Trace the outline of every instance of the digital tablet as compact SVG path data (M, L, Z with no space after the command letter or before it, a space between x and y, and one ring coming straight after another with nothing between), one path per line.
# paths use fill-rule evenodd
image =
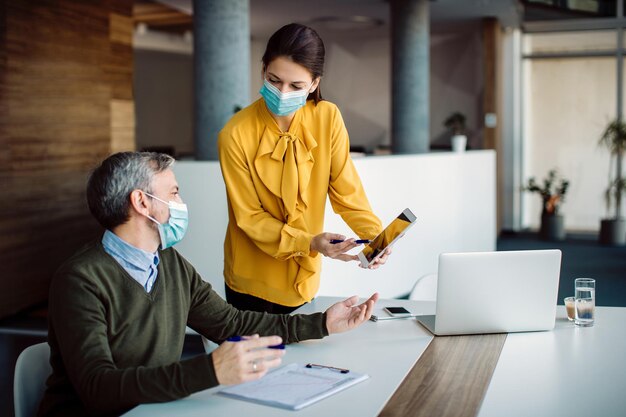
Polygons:
M397 240L403 236L406 232L416 221L416 216L407 208L401 213L375 238L357 255L363 267L367 267L373 263L375 259L382 255L386 249L394 244Z

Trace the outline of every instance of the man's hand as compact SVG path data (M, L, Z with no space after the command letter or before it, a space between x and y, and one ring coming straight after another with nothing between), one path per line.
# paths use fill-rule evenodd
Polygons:
M256 334L238 342L224 342L216 349L211 354L217 379L220 384L230 385L258 379L265 375L269 369L273 368L281 364L281 358L284 354L286 350L270 349L267 347L283 343L279 336L260 337Z
M311 241L310 248L312 251L316 251L325 256L335 259L341 260L345 262L358 260L357 255L350 255L345 253L358 246L354 241L354 239L346 239L343 235L331 233L322 233L313 237ZM329 242L334 239L339 240L344 240L344 242L333 244Z
M378 293L374 293L370 298L360 305L355 305L358 301L358 296L353 296L341 302L336 303L326 310L327 317L326 324L329 334L339 333L354 329L362 323L370 318L375 304L378 299Z

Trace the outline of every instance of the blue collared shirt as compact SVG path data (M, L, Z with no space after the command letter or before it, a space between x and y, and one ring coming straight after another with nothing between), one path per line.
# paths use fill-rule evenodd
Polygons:
M106 252L110 255L127 271L129 275L141 285L148 292L150 292L157 278L159 259L158 252L151 253L135 247L126 242L109 230L106 230L101 241Z

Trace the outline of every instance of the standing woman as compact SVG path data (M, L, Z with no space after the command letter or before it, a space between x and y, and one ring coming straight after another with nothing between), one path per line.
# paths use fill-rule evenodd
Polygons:
M360 180L349 154L349 138L339 110L335 105L322 99L319 86L323 72L325 50L322 40L314 30L306 26L293 23L283 27L270 37L263 59L263 85L260 91L262 98L235 114L218 135L219 156L228 198L229 220L224 246L224 269L227 302L240 309L286 314L312 299L319 290L321 255L344 261L359 260L356 256L345 253L357 246L353 238L331 245L331 239L344 240L345 236L332 233L322 233L327 195L334 209L361 239L372 239L382 231L380 220L373 214ZM386 261L386 253L375 267Z

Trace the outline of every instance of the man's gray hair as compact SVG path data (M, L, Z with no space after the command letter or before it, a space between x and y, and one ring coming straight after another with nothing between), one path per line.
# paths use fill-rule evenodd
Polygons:
M137 189L152 193L152 180L154 175L164 171L170 167L174 161L172 157L166 154L150 152L120 152L112 155L103 161L92 173L88 181L86 193L88 205L92 214L102 226L109 230L124 223L129 219L130 201L130 193Z

